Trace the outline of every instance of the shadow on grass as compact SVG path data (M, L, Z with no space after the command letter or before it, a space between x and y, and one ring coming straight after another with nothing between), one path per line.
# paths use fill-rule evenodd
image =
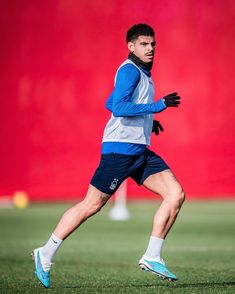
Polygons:
M170 282L167 284L138 284L140 285L132 284L123 284L121 285L117 284L107 285L103 285L99 287L98 285L87 285L67 286L61 287L59 288L70 289L76 289L88 288L92 289L93 288L100 288L105 289L118 287L119 288L132 288L130 287L136 288L140 288L145 287L149 288L154 287L162 287L167 288L165 287L176 288L185 288L192 287L201 288L215 286L221 286L219 287L226 286L235 286L235 281L230 281L232 282L214 282L194 283L181 283L183 284Z
M195 287L199 287L197 288L201 287L216 286L231 286L235 285L235 282L231 281L233 282L212 282L196 283L186 283L180 284L180 283L175 285L175 287L180 288Z

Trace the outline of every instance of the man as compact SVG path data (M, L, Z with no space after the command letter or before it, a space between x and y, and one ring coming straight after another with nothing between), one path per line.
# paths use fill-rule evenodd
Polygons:
M161 250L166 236L173 224L184 200L184 193L180 185L166 163L157 155L147 148L150 144L150 138L152 131L157 132L160 127L156 121L153 122L153 114L162 111L168 107L178 107L180 103L180 97L174 92L153 103L154 95L154 89L150 71L152 67L156 45L153 28L145 24L138 24L129 29L126 36L127 46L130 52L127 60L118 68L115 80L115 86L113 91L106 103L106 107L112 114L105 128L102 145L102 154L100 163L91 180L88 191L83 201L73 206L65 212L48 241L43 247L38 248L33 251L37 278L46 288L50 287L50 268L55 254L62 242L86 220L100 210L115 192L123 181L130 176L137 184L142 185L152 192L161 196L163 200L154 217L152 232L146 252L139 262L140 268L156 274L162 278L172 281L177 280L176 276L168 270L164 262L161 258Z

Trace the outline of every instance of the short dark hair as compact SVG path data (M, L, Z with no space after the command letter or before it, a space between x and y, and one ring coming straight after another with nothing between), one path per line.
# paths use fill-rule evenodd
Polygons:
M145 24L137 24L133 26L127 31L126 37L126 41L127 43L135 40L140 36L149 36L154 37L155 34L154 31L149 25Z

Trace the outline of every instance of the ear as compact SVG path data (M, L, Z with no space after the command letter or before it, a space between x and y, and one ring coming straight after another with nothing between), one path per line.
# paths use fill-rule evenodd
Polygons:
M128 41L127 46L129 50L129 51L133 53L135 48L134 47L134 43L133 42L129 42Z

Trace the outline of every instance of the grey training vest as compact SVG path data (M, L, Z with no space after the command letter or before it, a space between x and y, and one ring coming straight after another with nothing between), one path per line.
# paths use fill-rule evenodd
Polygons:
M114 117L112 114L110 119L107 124L105 128L103 138L103 142L123 142L139 144L150 145L150 139L152 131L153 119L153 114L148 114L131 117ZM126 61L121 64L116 73L115 78L115 84L118 70L124 65L129 63L134 65L139 70L140 74L140 80L137 86L132 95L132 103L138 104L142 104L153 103L154 95L154 88L152 78L143 73L131 60L127 59Z

